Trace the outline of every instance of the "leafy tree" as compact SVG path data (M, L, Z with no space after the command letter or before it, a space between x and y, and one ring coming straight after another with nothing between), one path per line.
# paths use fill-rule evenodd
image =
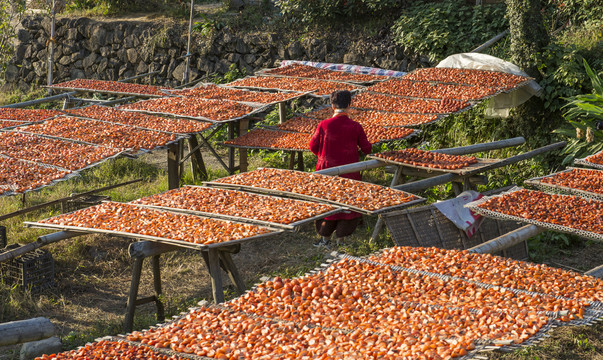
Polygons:
M427 2L417 2L412 4L400 17L395 23L392 28L396 41L408 51L418 55L427 55L432 62L437 62L450 55L457 53L468 52L507 28L508 24L504 16L505 12L504 6L499 4L484 6L469 5L463 0L445 0L437 3Z
M506 0L508 18L511 42L511 56L512 62L516 64L531 76L540 79L540 73L538 72L537 61L535 55L541 52L549 43L549 36L544 24L543 18L541 12L542 9L540 0Z

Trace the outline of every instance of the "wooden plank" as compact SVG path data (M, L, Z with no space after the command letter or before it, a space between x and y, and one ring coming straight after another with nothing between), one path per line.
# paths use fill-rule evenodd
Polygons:
M14 321L0 324L0 346L6 346L45 339L55 335L55 328L48 318L41 317L26 320Z
M144 258L158 255L167 252L181 249L180 247L151 241L140 241L130 244L129 249L128 249L130 257L135 258Z

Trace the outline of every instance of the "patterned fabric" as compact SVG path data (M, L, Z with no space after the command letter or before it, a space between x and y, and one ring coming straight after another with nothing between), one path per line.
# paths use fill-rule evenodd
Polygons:
M347 64L340 64L320 62L305 61L293 60L282 60L281 63L281 67L295 63L300 64L307 65L323 69L344 71L352 73L366 74L373 75L380 75L396 77L400 77L405 75L408 73L398 71L375 68L363 66Z

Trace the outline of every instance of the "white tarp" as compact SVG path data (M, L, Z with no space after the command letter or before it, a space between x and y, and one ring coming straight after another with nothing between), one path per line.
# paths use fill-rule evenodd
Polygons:
M437 67L459 68L485 70L504 72L528 77L529 76L516 65L493 56L479 53L462 53L449 56L438 64ZM510 108L516 107L523 103L533 96L540 96L543 90L536 81L531 81L525 86L519 88L509 93L500 94L492 98L485 112L486 117L508 117Z

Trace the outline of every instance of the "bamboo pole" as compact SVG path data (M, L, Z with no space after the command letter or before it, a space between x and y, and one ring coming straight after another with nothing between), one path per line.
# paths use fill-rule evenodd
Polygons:
M546 229L533 225L527 225L506 234L490 240L486 242L471 248L467 251L482 254L489 253L496 253L524 241L545 231Z
M417 192L435 186L447 183L452 181L459 176L458 175L449 173L450 174L446 174L437 176L413 182L392 187L393 189L400 190L408 192Z
M32 100L3 106L1 107L8 108L18 108L31 106L36 105L43 103L62 99L78 93L75 91L72 92L64 93L51 96L39 99Z
M503 32L498 34L494 37L483 44L472 50L471 53L479 53L485 50L504 37L509 34L509 30L508 29Z
M564 141L552 144L527 152L514 156L513 156L480 168L475 171L483 172L502 167L524 160L528 159L547 152L559 149L565 147L567 143ZM468 175L472 173L472 171L467 171L462 173L462 175Z
M587 275L599 278L603 278L603 265L601 265L599 266L594 268L584 273Z
M517 146L521 145L525 143L525 139L522 137L516 137L508 139L485 143L471 145L460 147L434 150L434 152L452 155L463 155L500 149L513 146Z
M41 340L51 337L55 335L55 327L48 318L41 317L31 319L9 322L0 324L0 346L6 346Z
M465 155L473 153L500 149L513 146L517 146L525 143L525 139L521 137L514 138L491 142L487 143L477 144L461 147L435 150L435 152L453 155ZM377 160L369 160L367 161L359 162L317 171L316 173L333 176L354 172L368 170L388 165L388 163Z
M4 262L22 255L28 252L49 244L81 235L85 235L84 233L71 231L61 231L38 237L37 241L27 244L15 249L0 254L0 263Z

